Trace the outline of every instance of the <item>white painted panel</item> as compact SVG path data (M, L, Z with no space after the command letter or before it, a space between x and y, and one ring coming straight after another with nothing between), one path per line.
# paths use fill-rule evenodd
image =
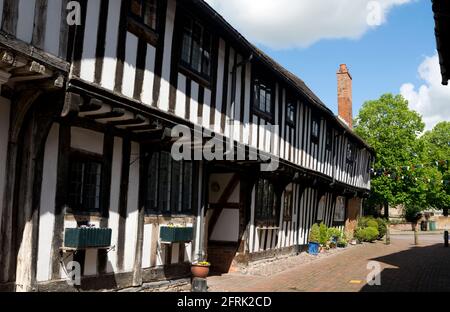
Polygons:
M71 147L73 148L82 150L102 155L103 153L103 146L104 134L97 132L81 128L75 127L71 127Z
M170 247L172 248L171 259L171 264L174 264L179 263L179 253L180 245L179 243L175 243Z
M156 259L156 264L157 266L161 266L165 264L165 259L166 249L167 245L162 245L159 243L158 243Z
M218 62L217 77L216 100L215 110L214 131L217 133L221 133L221 112L223 100L223 90L225 66L224 61L225 63L225 41L222 39L219 40Z
M144 73L143 84L142 90L141 99L144 104L151 105L153 101L153 91L154 75L155 57L156 49L152 45L148 44L147 47L146 61L146 65Z
M256 187L253 187L252 193L251 196L250 218L250 222L248 240L248 251L251 252L253 251L254 234L255 230L255 224L254 226L255 220L255 201L256 191Z
M131 150L129 182L127 205L127 214L125 238L124 268L126 272L133 269L135 255L137 234L138 214L139 182L139 161L137 161L140 155L138 143L132 142L131 146Z
M258 119L256 115L253 115L251 126L251 131L252 135L250 145L256 148L258 143L257 141L258 135Z
M178 86L177 90L176 101L175 114L181 118L185 118L186 108L186 76L179 74L178 77Z
M142 256L142 268L147 268L151 267L151 250L152 234L153 224L145 224L144 227L143 247Z
M115 79L115 75L117 60L117 42L118 38L120 14L122 1L120 0L109 0L108 16L107 23L107 27L105 41L105 55L103 60L102 75L101 83L102 87L110 90L114 90Z
M204 97L203 110L202 117L203 127L208 128L210 128L210 120L211 100L211 90L205 88Z
M210 239L213 241L236 242L239 240L239 209L223 209L223 210L217 222Z
M231 203L239 203L240 201L240 183L238 183L232 193L228 199L228 202Z
M61 24L62 0L48 0L47 7L46 26L46 30L44 42L44 50L54 55L59 55L59 45L60 31L60 27L56 27Z
M249 144L250 117L251 89L251 64L247 63L246 67L245 76L245 88L244 93L245 91L244 102L244 117L243 121L244 125L243 132L243 143L245 144Z
M59 125L55 123L52 126L45 145L41 194L40 199L40 206L39 225L38 244L37 267L36 277L38 282L47 281L51 278L51 251L53 235L55 203L57 178L58 151L59 133ZM0 116L2 115L0 111Z
M19 0L18 11L18 17L16 35L17 38L27 43L31 43L33 31L34 22L35 4L35 0Z
M122 162L122 148L123 142L121 138L116 137L114 140L113 157L112 161L111 182L110 202L109 219L108 225L112 230L111 246L117 246L118 241L119 221L120 218L119 213L120 187ZM117 272L117 248L115 248L108 253L107 272Z
M96 275L97 273L97 266L98 250L96 249L88 249L85 254L84 273L85 276L89 276Z
M88 1L87 8L85 26L85 31L83 45L83 50L81 63L80 68L80 78L90 82L94 81L95 70L97 37L100 9L100 5L101 1Z
M225 189L231 180L234 174L232 173L227 173L225 174L211 174L209 180L210 187L210 191L208 193L209 199L208 203L218 203L219 200L225 190ZM219 186L219 190L216 192L211 189L211 185L217 183Z
M129 97L133 97L134 89L135 85L136 65L137 54L138 44L138 38L133 34L127 31L126 42L126 49L124 67L123 71L122 92L125 95Z
M192 260L192 243L186 243L185 246L185 254L184 258L185 262L191 262Z
M165 30L164 39L164 51L162 69L160 93L159 105L158 106L161 110L166 111L168 110L170 83L171 59L172 55L172 44L173 38L174 26L176 7L176 0L169 0L167 4L167 9Z
M197 82L192 81L191 90L190 113L190 121L196 124L197 124L198 120L198 102L199 90L199 86Z

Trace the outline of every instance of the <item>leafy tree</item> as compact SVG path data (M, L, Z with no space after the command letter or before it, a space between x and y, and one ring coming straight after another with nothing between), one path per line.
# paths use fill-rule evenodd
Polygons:
M400 95L384 94L377 100L365 102L355 121L355 131L376 150L375 169L387 168L391 170L376 177L372 181L372 195L369 202L374 205L382 205L387 209L389 205L394 205L412 202L422 205L427 204L423 197L425 186L421 179L411 181L405 178L402 168L415 163L421 163L425 160L424 145L417 137L424 131L424 124L420 115L416 112L409 109L407 101Z
M440 209L450 209L450 183L447 182L450 180L450 167L448 162L450 159L450 122L441 122L435 126L433 130L426 132L421 138L421 140L425 150L428 155L428 159L430 163L436 163L433 167L437 173L434 171L435 179L431 179L440 187L434 192L430 192L427 196L427 200L430 206ZM447 181L446 183L442 183L442 181Z

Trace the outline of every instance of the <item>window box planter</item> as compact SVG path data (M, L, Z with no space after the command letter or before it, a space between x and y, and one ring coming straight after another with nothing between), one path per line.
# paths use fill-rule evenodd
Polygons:
M111 240L112 230L105 228L67 228L65 230L64 247L69 248L83 249L90 248L96 248L109 247L111 244Z
M173 243L184 242L188 242L192 241L193 237L193 228L191 227L179 227L161 226L160 229L160 239L162 242Z
M193 277L196 278L206 279L208 277L210 269L211 264L208 262L199 262L197 263L192 263L191 268L191 272Z

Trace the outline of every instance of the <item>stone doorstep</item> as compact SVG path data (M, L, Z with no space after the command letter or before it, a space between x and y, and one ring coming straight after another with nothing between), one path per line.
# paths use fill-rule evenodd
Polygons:
M191 287L191 278L182 278L182 279L162 281L148 283L144 283L141 287L132 287L119 290L116 292L185 292L190 291Z

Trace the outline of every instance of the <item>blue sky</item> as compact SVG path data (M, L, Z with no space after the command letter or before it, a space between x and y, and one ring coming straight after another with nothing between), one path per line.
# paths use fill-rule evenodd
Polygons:
M441 121L450 121L450 87L442 86L434 32L434 21L430 0L225 0L205 0L211 5L250 41L259 47L289 70L305 81L330 109L337 113L337 91L336 72L340 63L346 63L353 77L353 112L355 117L365 101L379 98L384 93L402 94L410 103L410 108L422 115L428 130ZM378 23L370 23L374 5L377 9Z
M353 77L353 96L354 116L365 101L377 98L384 93L389 92L399 94L402 83L409 82L416 84L421 84L417 71L425 56L432 56L436 50L436 44L434 34L434 23L431 6L431 1L421 0L393 8L389 13L386 23L375 29L368 31L361 39L344 39L322 40L307 48L301 49L275 50L259 44L261 48L285 67L304 80L311 89L336 113L337 109L336 72L341 63L347 64Z

